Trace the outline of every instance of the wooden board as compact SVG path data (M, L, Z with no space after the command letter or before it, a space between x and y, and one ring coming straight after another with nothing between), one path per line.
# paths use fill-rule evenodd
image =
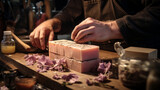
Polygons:
M22 73L29 76L33 75L37 77L37 81L42 84L52 89L53 90L68 90L72 89L77 90L81 89L82 90L90 90L88 89L97 90L115 89L122 90L128 90L128 88L124 87L121 82L117 79L110 79L109 78L110 82L105 84L105 86L98 86L92 85L94 86L88 86L86 83L86 79L93 78L97 77L91 74L84 74L76 72L71 70L70 72L62 72L50 71L43 73L38 73L36 70L36 66L26 66L26 64L24 60L24 53L16 53L14 54L6 55L0 54L0 60L4 62L4 63L8 63L8 65L10 65L14 68L16 67ZM74 73L78 75L79 77L79 81L81 81L81 83L77 84L70 85L66 85L66 87L62 85L63 81L64 80L56 80L52 78L55 73L57 73L61 75L72 73ZM100 51L100 58L107 59L111 59L118 58L118 55L116 53L112 52L104 51ZM111 87L113 88L110 88Z

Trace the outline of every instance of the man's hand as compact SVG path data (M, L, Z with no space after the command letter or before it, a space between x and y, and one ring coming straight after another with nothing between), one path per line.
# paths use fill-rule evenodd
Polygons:
M56 19L52 19L48 20L42 23L37 27L32 31L34 32L31 32L30 36L30 40L33 46L41 49L44 50L46 46L45 47L45 43L51 40L53 40L54 36L54 32L58 32L61 28L61 24L60 20ZM47 41L45 40L48 39Z
M72 39L76 42L80 43L84 43L90 41L101 42L113 39L121 39L123 38L119 30L119 28L116 22L117 21L109 21L105 22L96 20L91 18L87 18L74 28L74 29L71 35L71 39Z

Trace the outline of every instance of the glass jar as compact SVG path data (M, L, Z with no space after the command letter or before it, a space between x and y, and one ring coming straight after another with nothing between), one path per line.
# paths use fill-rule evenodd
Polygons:
M150 63L147 61L138 60L134 59L121 59L120 57L119 62L119 78L122 82L124 86L134 89L145 89L147 77L148 76Z
M1 52L5 54L10 54L15 52L15 42L12 37L11 32L12 31L4 31L3 40L1 42Z
M147 82L146 90L159 90L160 88L160 61L158 62L156 62L152 63L152 68L150 72L148 77Z

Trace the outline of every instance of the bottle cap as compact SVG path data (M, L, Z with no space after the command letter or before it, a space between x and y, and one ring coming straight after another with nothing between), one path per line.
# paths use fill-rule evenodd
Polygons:
M4 35L11 35L11 31L4 31Z

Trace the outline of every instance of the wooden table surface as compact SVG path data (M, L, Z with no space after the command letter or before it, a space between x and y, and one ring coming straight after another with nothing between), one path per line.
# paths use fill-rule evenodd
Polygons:
M120 80L116 79L110 79L109 78L110 82L103 84L105 85L100 84L99 86L91 85L93 86L88 86L86 83L86 79L93 78L97 77L96 76L92 74L85 74L70 70L72 71L68 72L62 72L52 71L48 71L44 73L39 73L36 71L36 67L35 65L31 66L26 66L26 62L24 60L24 53L16 53L8 55L0 54L0 60L6 64L7 65L14 69L16 69L17 68L22 74L27 75L33 75L37 77L37 81L42 84L46 86L47 87L51 88L53 90L64 90L68 89L68 90L72 89L77 90L81 89L82 90L90 90L88 89L97 90L114 90L112 89L121 90L129 90L129 89L123 86ZM77 74L79 76L79 80L81 83L70 85L63 86L62 84L64 80L56 80L52 78L55 73L62 75L66 74L73 73ZM103 59L109 60L111 59L118 58L118 55L114 52L112 52L100 50L100 58Z

